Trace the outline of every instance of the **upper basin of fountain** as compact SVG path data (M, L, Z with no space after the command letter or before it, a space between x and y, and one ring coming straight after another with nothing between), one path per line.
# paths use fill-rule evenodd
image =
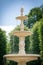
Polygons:
M18 20L25 20L29 18L26 16L19 16L15 18Z
M12 34L18 36L19 37L23 37L33 34L29 31L16 31Z

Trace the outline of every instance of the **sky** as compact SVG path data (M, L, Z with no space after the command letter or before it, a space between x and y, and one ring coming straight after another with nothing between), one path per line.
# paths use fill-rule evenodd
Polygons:
M22 6L24 9L24 15L28 14L31 9L35 7L41 7L39 6L43 4L43 0L0 0L0 28L4 29L8 34L11 30L12 30L18 25L20 25L20 21L15 19L17 18L16 17L20 15L20 10Z

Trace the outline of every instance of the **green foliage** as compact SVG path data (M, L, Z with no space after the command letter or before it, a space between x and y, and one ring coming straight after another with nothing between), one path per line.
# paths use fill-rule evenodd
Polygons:
M28 20L25 21L25 25L29 27L27 28L32 28L35 23L40 20L43 16L43 6L39 6L41 7L32 8L28 14L27 17L28 15Z
M38 60L34 60L26 63L28 64L26 65L41 65L41 60L39 58Z
M42 65L43 65L43 19L41 19L40 22L39 31L38 29L39 35L40 43L39 47L40 45L40 49L41 51L40 52L42 61Z
M29 53L29 49L30 43L29 36L25 37L25 52L28 53Z
M5 31L4 31L0 29L0 65L1 65L5 64L3 62L3 55L7 54L6 53L6 36Z
M39 46L39 42L40 44L39 38L38 27L39 26L38 22L33 26L32 30L33 34L32 34L31 38L32 50L33 53L39 54L40 51Z
M19 38L16 36L11 35L10 38L11 49L11 53L18 53L19 49L19 43L18 45L19 41Z
M11 46L9 42L6 44L6 51L7 55L9 53L11 53Z
M36 19L32 16L27 18L29 19L27 20L28 24L27 23L28 28L32 28L34 23L36 22Z
M43 65L43 19L42 19L38 22L36 22L32 29L33 33L30 38L31 42L30 44L30 48L29 48L32 53L40 54L39 53L41 54L42 65Z
M18 65L17 62L11 61L7 64L10 65Z
M33 8L32 11L31 9L29 15L27 16L34 16L35 18L35 15L38 21L41 17L42 19L42 13L40 7L35 7L37 8Z
M27 31L29 30L28 27L24 26L24 30Z
M19 25L12 31L20 31L20 26Z

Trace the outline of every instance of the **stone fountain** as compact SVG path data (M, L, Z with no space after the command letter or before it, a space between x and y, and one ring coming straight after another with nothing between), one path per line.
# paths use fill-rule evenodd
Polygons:
M18 62L18 65L27 65L25 64L29 61L35 60L39 57L41 56L37 54L26 54L25 51L25 36L29 36L28 35L30 36L32 34L31 31L24 31L24 24L23 23L25 19L26 21L27 17L28 16L23 16L23 12L24 10L25 9L21 8L21 16L16 17L16 19L21 20L21 22L20 26L21 30L19 31L17 31L13 32L13 35L15 35L19 37L19 53L17 54L10 54L4 55L4 59L5 58L8 60L10 60Z

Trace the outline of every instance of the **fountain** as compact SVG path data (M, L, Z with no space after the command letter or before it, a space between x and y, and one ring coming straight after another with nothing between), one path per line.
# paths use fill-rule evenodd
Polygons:
M24 23L23 25L24 20L28 19L27 18L27 16L23 16L23 10L25 9L21 8L21 16L16 17L16 19L21 20L21 25L20 26L21 30L19 31L17 31L13 32L13 35L15 35L19 37L19 53L17 54L10 54L4 55L4 59L5 58L8 60L10 60L18 62L18 65L27 65L25 64L29 61L35 60L39 57L41 56L37 54L26 54L25 51L25 41L24 43L25 39L25 36L31 35L32 34L31 31L24 31Z

